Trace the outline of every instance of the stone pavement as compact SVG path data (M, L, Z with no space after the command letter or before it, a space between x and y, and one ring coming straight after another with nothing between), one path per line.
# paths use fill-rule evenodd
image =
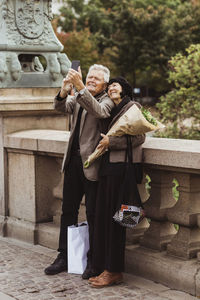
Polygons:
M167 287L139 277L128 274L124 274L124 283L119 285L100 289L95 289L90 286L87 281L81 279L80 275L69 274L64 272L53 276L46 276L43 271L46 266L51 263L56 256L56 251L36 245L35 246L10 239L0 237L0 300L82 300L121 300L125 299L132 300L190 300L199 299L188 294L170 289Z

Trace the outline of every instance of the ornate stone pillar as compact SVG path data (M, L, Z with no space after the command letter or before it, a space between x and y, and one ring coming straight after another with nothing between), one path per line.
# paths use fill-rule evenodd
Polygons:
M59 210L60 201L51 192L52 184L47 178L52 169L58 173L52 180L54 184L61 176L59 172L62 159L61 155L59 164L54 162L54 158L35 157L35 147L28 152L11 153L5 142L8 135L17 132L36 130L60 130L65 131L69 130L67 117L55 111L53 107L53 100L59 89L63 78L67 73L71 63L65 54L61 53L63 47L55 35L51 24L52 16L51 5L53 0L0 0L0 235L6 235L35 243L43 235L47 240L47 235L51 231L50 227L37 236L39 226L45 222L52 223L54 211ZM20 190L19 186L14 184L17 180L26 186ZM17 176L19 168L24 176ZM38 174L42 174L39 182L37 180ZM27 168L20 167L23 163ZM38 187L37 193L34 187ZM44 142L47 148L46 140ZM49 183L51 188L48 188Z
M60 53L62 51L63 47L55 35L50 21L52 20L52 12L51 10L52 0L0 0L0 88L25 87L60 87L62 79L66 74L71 64L66 54Z

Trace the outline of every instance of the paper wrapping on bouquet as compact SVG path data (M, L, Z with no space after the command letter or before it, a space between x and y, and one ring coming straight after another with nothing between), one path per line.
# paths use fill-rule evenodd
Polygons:
M138 107L138 106L134 104L122 115L110 129L107 134L109 136L121 136L125 134L132 135L144 134L144 133L157 130L166 127L158 121L156 119L156 125L153 124L148 121L144 116L142 112Z
M106 135L107 136L121 136L126 134L131 135L133 135L144 134L144 133L160 129L166 127L154 118L156 125L153 124L148 121L145 117L141 110L134 104L122 115L110 129ZM94 152L90 155L86 161L85 160L84 167L86 168L90 166L92 162L93 162L99 157L105 153L105 151L100 150L96 148Z
M81 274L83 273L86 267L87 263L87 253L89 249L89 237L88 226L87 222L82 222L84 223L80 223L77 225L78 226L74 225L68 227L68 273Z

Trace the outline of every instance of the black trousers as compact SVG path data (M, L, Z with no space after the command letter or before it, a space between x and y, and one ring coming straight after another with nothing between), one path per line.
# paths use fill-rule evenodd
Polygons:
M96 209L95 224L95 231L93 248L92 267L95 269L107 270L111 272L123 272L124 270L125 240L126 242L126 229L114 221L113 217L117 209L119 194L120 185L122 184L123 180L123 172L120 173L116 172L116 174L100 177L97 195Z
M92 258L92 250L94 230L95 210L96 201L97 185L97 181L91 181L86 178L83 172L83 166L80 155L72 155L67 170L64 175L63 196L62 211L60 227L59 246L58 251L62 253L64 257L67 257L67 227L74 224L78 223L78 216L80 204L84 194L85 195L86 215L89 227L89 235L90 249L88 253L88 261L91 262Z

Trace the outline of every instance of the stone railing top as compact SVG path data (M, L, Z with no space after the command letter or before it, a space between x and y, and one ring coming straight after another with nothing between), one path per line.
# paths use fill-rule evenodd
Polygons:
M200 170L200 141L195 140L173 139L161 138L157 138L147 137L145 143L143 144L144 154L144 162L150 164L154 165L158 165L167 167L193 169Z
M155 138L147 137L145 142L142 146L146 149L150 149L155 148L159 150L162 150L187 152L199 153L200 151L200 141L196 140L175 139L163 138Z
M200 171L200 141L194 140L167 139L163 138L157 138L147 137L145 143L143 144L144 158L144 163L159 166L174 168L179 168L192 169L198 172ZM28 130L13 133L8 135L4 138L4 143L5 147L26 150L39 151L53 153L63 154L66 148L69 138L69 132L56 130Z
M13 148L17 149L35 151L53 153L61 154L62 155L66 149L67 143L69 139L69 134L71 133L67 131L55 130L26 130L28 131L23 131L17 132L7 135L4 139L4 143L5 147L9 148Z

